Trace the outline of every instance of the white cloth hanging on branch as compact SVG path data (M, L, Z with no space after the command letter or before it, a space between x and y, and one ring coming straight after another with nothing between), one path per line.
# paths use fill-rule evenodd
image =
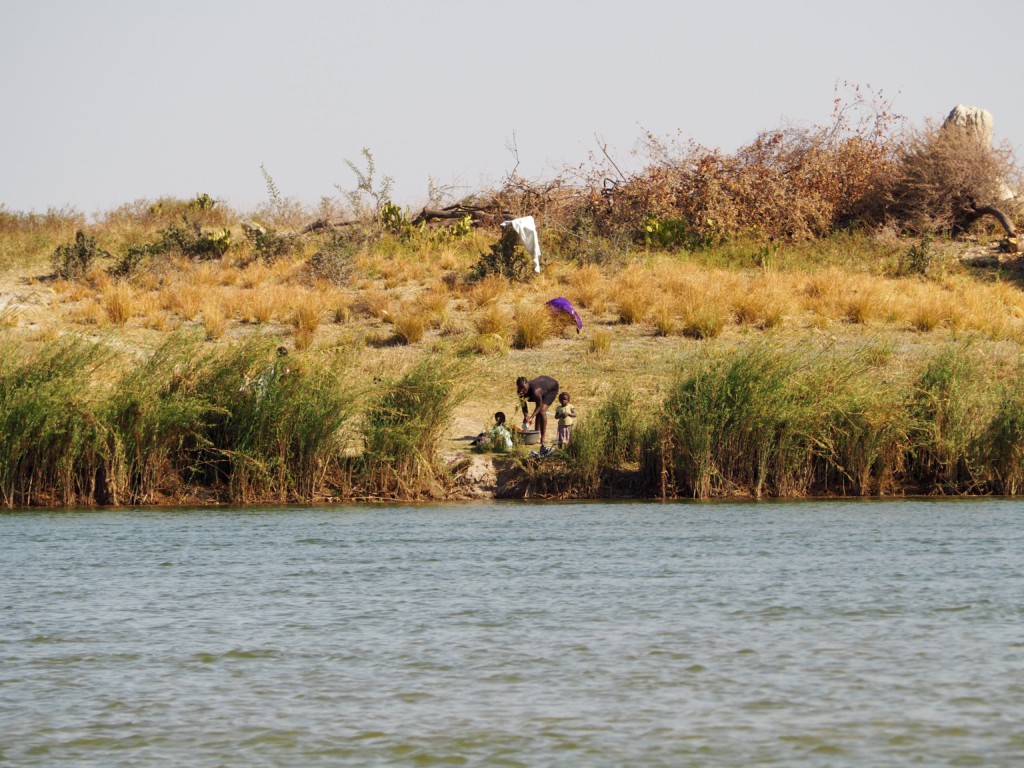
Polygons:
M503 222L501 226L511 226L518 235L524 246L533 258L535 267L534 270L537 274L541 272L540 261L541 251L538 234L533 216L526 216Z

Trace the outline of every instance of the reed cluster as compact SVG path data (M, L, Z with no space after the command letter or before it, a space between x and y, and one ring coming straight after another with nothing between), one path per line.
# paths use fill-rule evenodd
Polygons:
M445 498L450 475L441 462L438 445L449 423L452 411L465 397L468 390L461 365L452 358L437 354L425 356L399 377L380 384L364 414L361 429L365 451L352 464L357 468L355 483L362 497L417 498Z
M328 359L288 355L269 337L253 337L234 345L211 345L196 334L175 333L145 358L128 360L109 345L62 338L31 347L4 337L0 343L0 501L7 507L37 505L145 504L205 497L235 503L314 500L328 496L371 498L442 495L446 476L436 447L463 386L448 356L429 356L366 405L367 389L352 384L348 361L339 354ZM362 434L366 450L354 461L348 449Z
M1024 374L1022 363L988 359L968 343L946 345L929 358L900 371L884 366L892 356L872 345L844 355L830 350L809 352L762 344L703 356L685 365L660 400L637 405L625 390L613 391L578 428L561 459L528 468L531 492L543 495L637 495L666 498L739 496L876 495L915 493L1018 494L1024 485L1024 398L1019 394Z

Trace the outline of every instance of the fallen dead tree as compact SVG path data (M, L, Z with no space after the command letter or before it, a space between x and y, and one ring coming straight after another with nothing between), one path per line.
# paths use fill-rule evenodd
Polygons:
M460 220L468 216L474 224L495 225L514 217L512 213L493 207L468 206L460 204L455 204L441 208L432 208L424 207L410 223L414 226L433 223L437 221Z
M313 233L325 230L333 230L356 225L362 223L357 220L352 220L330 219L320 218L302 227L296 234L301 235Z

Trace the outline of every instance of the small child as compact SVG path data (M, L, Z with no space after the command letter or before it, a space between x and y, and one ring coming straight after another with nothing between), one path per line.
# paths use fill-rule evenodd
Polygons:
M559 405L555 411L555 416L557 420L557 434L558 444L560 448L566 446L570 441L572 427L575 421L576 414L574 409L570 402L570 397L569 393L563 391L559 396Z
M513 446L511 434L505 423L506 417L504 413L500 411L494 414L495 424L488 432L481 432L470 444L474 446L478 446L483 450L491 450L497 452L504 452L511 451Z

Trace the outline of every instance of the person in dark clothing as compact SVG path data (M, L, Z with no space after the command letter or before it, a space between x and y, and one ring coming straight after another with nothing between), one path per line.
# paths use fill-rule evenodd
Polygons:
M559 383L551 377L542 375L532 380L528 380L521 376L516 381L517 392L521 402L522 411L524 418L524 428L535 421L540 434L540 455L545 456L552 450L545 445L547 418L547 409L554 402L559 390ZM528 415L530 401L535 405L533 413Z

